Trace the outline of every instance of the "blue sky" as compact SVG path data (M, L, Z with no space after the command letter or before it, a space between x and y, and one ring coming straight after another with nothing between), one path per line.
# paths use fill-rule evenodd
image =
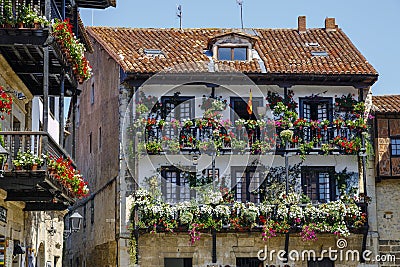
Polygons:
M257 0L243 0L244 27L269 28L297 28L297 16L302 15L307 16L307 28L319 28L324 26L325 17L335 17L338 25L349 37L355 45L380 74L378 81L372 88L375 95L387 94L400 94L400 87L398 79L400 70L400 19L399 15L400 9L400 0L392 0L375 1L369 0L332 0L328 1L318 0L281 0L277 1ZM109 8L105 10L93 10L93 25L106 26L165 28L174 28L179 27L179 21L176 16L176 8L178 4L182 5L183 15L183 28L219 27L234 28L240 28L240 10L235 0L148 0L144 1L128 0L117 0L117 8ZM92 25L92 10L86 9L81 9L81 15L85 25Z

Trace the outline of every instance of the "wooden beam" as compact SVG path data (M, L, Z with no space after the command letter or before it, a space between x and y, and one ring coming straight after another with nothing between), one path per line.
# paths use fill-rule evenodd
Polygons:
M27 202L25 206L24 211L46 211L63 210L67 209L69 205L64 203L60 203L44 202Z
M53 200L54 196L54 195L47 191L8 191L7 194L5 201L17 201L30 202L45 201L49 201Z
M21 45L28 44L42 46L45 42L47 38L48 34L48 31L44 31L38 32L40 31L36 30L35 34L40 34L41 32L41 36L31 35L25 36L27 35L19 35L20 31L17 29L0 29L0 35L2 36L0 39L0 46L13 46L16 44L23 44Z

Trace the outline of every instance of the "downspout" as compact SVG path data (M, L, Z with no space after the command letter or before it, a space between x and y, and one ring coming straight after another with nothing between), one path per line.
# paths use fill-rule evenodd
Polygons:
M359 153L359 158L361 157L362 170L363 176L363 189L364 199L363 208L364 208L368 218L368 212L367 193L367 185L366 164L366 158L367 156L365 144L365 135L361 134L362 143L362 147ZM366 250L366 246L367 238L369 227L368 219L367 218L367 220L363 228L363 233L362 248L362 256ZM359 102L364 101L364 95L363 88L359 88ZM361 263L365 263L365 258L361 257L360 261Z
M62 70L61 75L60 95L59 102L59 142L60 146L64 148L64 103L65 79L65 74L64 70Z
M286 195L288 195L289 191L289 174L288 149L288 141L286 141L285 144L285 151L284 155L285 159L285 173L286 187ZM288 262L289 242L289 238L290 236L288 231L285 235L285 241L284 250L285 252L284 263L286 263ZM288 101L288 89L286 85L284 88L284 98L286 104ZM289 205L287 205L288 211L288 218L289 216Z
M114 187L115 189L115 209L114 214L115 218L114 221L114 228L116 240L116 266L119 266L119 234L117 235L118 228L117 227L117 221L118 215L117 211L119 202L117 197L118 195L118 188L117 186L118 182L117 180Z

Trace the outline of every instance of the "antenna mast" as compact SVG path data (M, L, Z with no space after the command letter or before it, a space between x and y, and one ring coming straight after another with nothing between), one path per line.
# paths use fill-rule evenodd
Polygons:
M236 0L237 3L240 7L240 12L241 26L242 30L244 28L243 21L243 0Z
M177 14L176 14L177 16L180 20L180 28L182 31L182 9L181 5L178 5L177 10Z

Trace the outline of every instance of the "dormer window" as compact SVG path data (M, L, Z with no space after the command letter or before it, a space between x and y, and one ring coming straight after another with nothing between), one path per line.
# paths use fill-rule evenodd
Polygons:
M247 59L247 47L228 47L220 46L222 47L218 47L218 60L222 60L235 61L235 60L240 61L246 61Z
M212 55L215 60L228 61L248 61L252 59L252 50L257 39L257 37L246 33L240 32L226 32L221 34L217 35L210 39L208 43L208 47L209 51L212 51Z

